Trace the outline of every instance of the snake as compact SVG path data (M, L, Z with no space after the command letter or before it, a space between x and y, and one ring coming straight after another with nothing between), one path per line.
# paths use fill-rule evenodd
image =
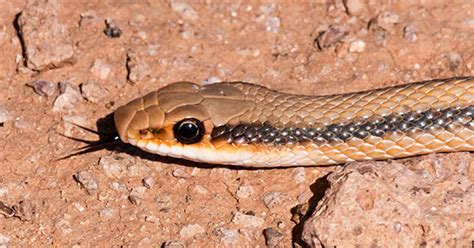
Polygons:
M117 108L114 113L114 121L120 140L150 153L184 159L202 163L255 167L312 166L333 165L356 161L394 159L436 153L474 150L474 77L457 77L410 83L366 91L329 95L302 95L279 92L260 85L242 82L225 82L203 85L185 81L170 84Z

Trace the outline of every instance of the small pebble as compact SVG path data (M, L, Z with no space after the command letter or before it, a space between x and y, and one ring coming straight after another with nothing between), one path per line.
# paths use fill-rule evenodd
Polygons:
M102 191L97 194L97 199L102 202L109 201L111 199L110 194L106 191Z
M110 38L118 38L122 35L122 31L118 25L110 19L106 19L105 22L105 28L103 31L106 36Z
M125 161L129 161L126 163L130 163L126 168L127 176L130 177L143 177L150 174L151 169L143 164L139 163L136 163L131 161L131 157L127 156Z
M140 205L141 203L141 201L146 190L146 187L142 186L137 187L133 188L129 196L129 199L132 204L136 205Z
M98 78L102 80L104 80L108 78L112 70L111 66L101 59L95 59L89 69L92 74Z
M91 10L85 12L80 14L80 18L79 25L81 27L88 25L90 25L98 21L99 19L99 18L96 12Z
M31 87L32 87L35 93L41 96L47 97L51 96L56 92L57 88L57 84L55 84L49 81L43 80L36 80L26 84Z
M19 218L20 220L24 221L28 221L32 220L36 212L35 207L29 200L22 200L17 204L12 207L15 211L15 216Z
M71 227L70 221L64 218L60 218L54 225L56 229L60 230L63 235L65 235L69 234L74 230Z
M19 117L17 117L13 123L13 126L18 129L24 129L22 130L30 129L34 128L34 124L31 120L27 119L23 116Z
M8 218L13 217L15 214L15 210L11 207L7 205L1 201L0 202L0 214Z
M99 211L99 215L100 217L104 217L108 218L113 217L114 210L110 208L104 208L100 210Z
M155 181L154 177L150 176L146 177L142 180L143 185L147 188L150 189L154 186L155 182Z
M133 195L129 195L128 198L130 202L134 205L140 206L139 205L141 204L141 200L140 198Z
M146 222L155 223L159 220L158 219L156 216L152 215L147 215L146 217L145 215L145 220Z
M106 93L105 89L100 86L97 82L93 81L88 81L80 85L80 88L82 96L88 101L94 103L99 103L105 98L106 94Z
M399 22L399 15L388 11L384 11L369 21L369 26L371 29L375 29L379 27L384 29L387 30L391 30L394 26L396 24Z
M280 18L276 16L271 16L273 17L268 17L266 20L266 30L270 32L277 33L279 31L281 23Z
M110 155L102 156L99 160L98 166L108 177L113 178L118 178L122 177L127 169L128 162L122 158L122 157L116 154L112 154Z
M138 247L151 247L151 239L148 237L144 237L138 241L137 246Z
M8 33L6 31L6 26L4 25L3 24L0 28L0 45L4 45L2 44L5 43L8 39Z
M242 184L238 189L236 193L237 198L242 199L249 198L253 193L254 195L254 188L250 185L246 184Z
M77 202L74 202L73 205L79 212L83 212L85 209L85 207L81 204Z
M177 178L185 178L183 179L189 178L192 176L188 173L182 168L177 168L179 169L176 169L172 171L172 175Z
M205 233L205 229L198 224L188 224L181 229L179 233L182 238L186 239L190 238L199 234Z
M109 187L113 190L117 191L118 192L124 192L126 190L126 186L123 184L119 182L113 182L109 184Z
M366 7L363 1L361 0L344 0L343 3L347 13L353 16L357 16L357 15L361 14Z
M318 37L316 38L313 45L321 50L324 50L334 45L339 42L350 33L344 30L341 26L337 25L330 25L328 29L320 33Z
M262 226L265 222L263 218L252 215L241 213L243 212L237 212L233 214L232 222L240 226L240 227L244 227L257 228Z
M208 193L208 191L204 186L200 185L195 185L193 188L193 192L198 194L202 194L203 195Z
M235 243L239 234L237 229L230 229L221 227L217 227L219 228L214 229L213 234L219 237L221 242L227 245L230 245Z
M78 182L78 183L90 193L95 192L98 188L98 184L97 182L88 171L81 171L77 173L72 177Z
M148 64L144 61L138 58L138 56L137 56L132 53L128 53L127 56L127 60L126 65L128 70L128 74L127 76L128 80L134 83L137 83L145 78L151 74L151 70Z
M8 195L8 188L6 187L0 187L0 197L4 197L7 193Z
M8 111L7 110L5 106L0 104L0 125L4 125L2 124L4 123L11 120L12 118Z
M153 45L149 45L147 51L147 55L150 56L157 56L158 54L158 50L159 46L155 44L151 44Z
M296 167L298 168L293 169L293 179L296 183L300 184L305 182L305 172L304 168L300 167Z
M193 21L197 20L199 17L197 13L189 4L185 3L185 1L181 0L171 0L170 3L171 7L173 11L178 13L182 18Z
M8 247L10 240L10 236L4 234L0 234L0 246L3 246Z
M59 83L60 93L53 103L53 111L58 112L63 111L67 111L71 110L76 107L75 106L82 98L82 97L79 91L76 87L65 81L62 81Z
M264 204L269 210L273 210L276 206L282 205L280 204L284 201L285 195L286 194L279 192L275 192L271 191L264 194L263 199Z
M446 56L448 60L448 67L451 71L455 71L458 69L462 62L462 57L459 53L453 52L449 52Z
M405 40L409 42L414 42L416 41L418 37L417 28L412 24L407 24L403 29L404 33L403 35Z
M173 240L169 240L165 242L164 242L162 246L162 248L186 248L186 246L181 241Z
M172 206L172 201L170 197L166 196L161 196L156 199L156 203L158 211L161 211L166 212L170 210Z
M352 42L351 43L349 49L350 52L355 52L360 53L364 51L366 47L366 43L362 40L358 39L360 40L356 40Z
M130 195L136 196L137 197L142 198L144 194L145 193L147 188L143 186L137 186L139 187L134 187L131 192Z
M271 228L268 228L264 229L263 234L266 241L266 245L269 247L277 247L279 243L283 240L284 236L283 234L279 232L275 229L270 227Z

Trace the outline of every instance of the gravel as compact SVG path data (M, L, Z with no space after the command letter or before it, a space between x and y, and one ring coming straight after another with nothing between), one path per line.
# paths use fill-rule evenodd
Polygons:
M115 154L111 154L111 155L102 156L99 160L98 167L110 178L120 178L125 175L127 168L128 161L124 161L124 159L120 156Z
M271 211L273 211L275 207L279 206L284 201L285 195L284 193L271 191L270 192L266 192L263 197L263 201L265 206Z
M333 46L343 40L349 33L342 26L338 25L330 25L328 29L319 33L318 37L316 38L314 42L314 46L318 48L320 50L324 50Z
M188 173L182 168L178 168L172 171L172 175L177 178L182 178L186 179L191 177L192 176Z
M351 52L360 53L364 52L366 47L366 42L362 40L359 39L352 42L351 43L349 47L349 51Z
M245 184L244 184L240 186L239 187L236 193L237 198L241 199L245 199L250 197L250 196L254 194L254 189L251 185Z
M100 217L110 218L113 217L115 210L110 208L102 208L104 209L100 209L98 213Z
M12 118L10 114L7 110L5 106L0 104L0 125L1 125L6 122L11 120Z
M118 192L124 192L126 190L126 186L122 183L118 182L112 182L109 184L109 188Z
M240 212L235 212L231 221L240 227L249 228L257 228L262 226L265 222L263 218L248 214L247 214Z
M181 229L179 233L182 238L187 239L188 239L199 234L201 234L205 233L205 229L198 224L188 224Z
M36 80L26 84L29 86L33 89L35 93L41 96L48 97L53 95L57 90L57 84L51 82L46 80Z
M106 19L105 22L105 27L103 31L106 36L110 38L118 38L122 35L122 31L120 28L114 21L110 19Z
M405 40L409 42L413 42L417 41L418 37L418 34L416 26L412 24L407 24L403 29L403 36Z
M305 173L305 169L301 167L296 167L298 168L293 169L293 179L296 183L300 184L305 182L306 178Z
M263 233L266 243L267 246L270 247L278 247L279 243L283 240L284 236L283 234L279 232L275 229L270 227L271 228L268 228L264 229Z
M88 81L80 85L80 88L82 96L88 101L94 103L100 103L105 97L107 93L105 89L99 85L96 81Z
M165 241L162 245L162 248L184 248L186 247L184 243L180 241L174 240L167 240L169 241Z
M219 227L215 229L214 228L213 234L219 237L221 242L227 245L231 245L235 243L237 241L238 235L239 235L238 230L234 229Z
M364 10L366 7L363 1L361 0L344 0L343 3L347 13L353 16L357 16L361 14Z
M126 65L128 70L128 74L127 76L128 80L134 83L138 83L139 82L151 74L151 70L149 66L146 62L142 60L136 55L130 52L128 53L127 54L127 60Z
M10 237L9 235L1 234L0 235L0 246L4 247L8 247L10 241Z
M59 83L60 93L53 103L53 111L58 112L70 111L71 110L75 108L77 103L82 100L82 96L77 88L66 81L62 81Z
M102 59L95 59L91 65L89 69L92 74L99 79L104 80L108 78L112 70L112 67Z
M170 3L171 7L173 11L178 13L182 18L187 20L194 21L198 19L199 17L196 11L188 4L181 0L171 0Z
M98 190L98 184L97 182L88 171L81 171L79 172L78 172L73 176L76 181L84 188L89 192L87 193L92 193Z
M143 198L144 193L146 192L147 188L143 186L140 186L132 188L130 195L130 196L134 196L139 198Z
M147 188L150 189L154 186L155 182L155 181L154 177L150 176L146 177L142 180L143 185Z

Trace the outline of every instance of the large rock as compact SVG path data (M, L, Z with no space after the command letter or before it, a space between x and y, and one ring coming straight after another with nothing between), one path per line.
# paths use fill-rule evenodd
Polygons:
M315 212L305 224L303 234L304 241L314 247L469 247L474 239L474 161L469 153L454 153L423 156L419 158L387 162L376 162L354 163L336 171L328 177L330 186L323 199L319 202Z
M28 4L19 17L18 24L23 45L26 62L26 66L31 69L37 71L41 71L46 69L62 67L66 64L70 64L75 62L74 49L74 45L66 25L60 23L56 13L56 5L55 1L38 0Z

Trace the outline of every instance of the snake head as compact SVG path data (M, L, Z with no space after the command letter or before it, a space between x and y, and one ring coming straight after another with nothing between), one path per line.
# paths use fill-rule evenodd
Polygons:
M243 149L237 149L223 139L213 139L212 134L216 128L233 124L237 124L256 106L253 101L246 100L241 88L238 87L239 83L224 83L201 86L191 82L177 82L150 93L143 97L138 98L117 109L114 114L115 124L121 140L148 152L161 155L187 159L199 162L237 164L241 161Z

